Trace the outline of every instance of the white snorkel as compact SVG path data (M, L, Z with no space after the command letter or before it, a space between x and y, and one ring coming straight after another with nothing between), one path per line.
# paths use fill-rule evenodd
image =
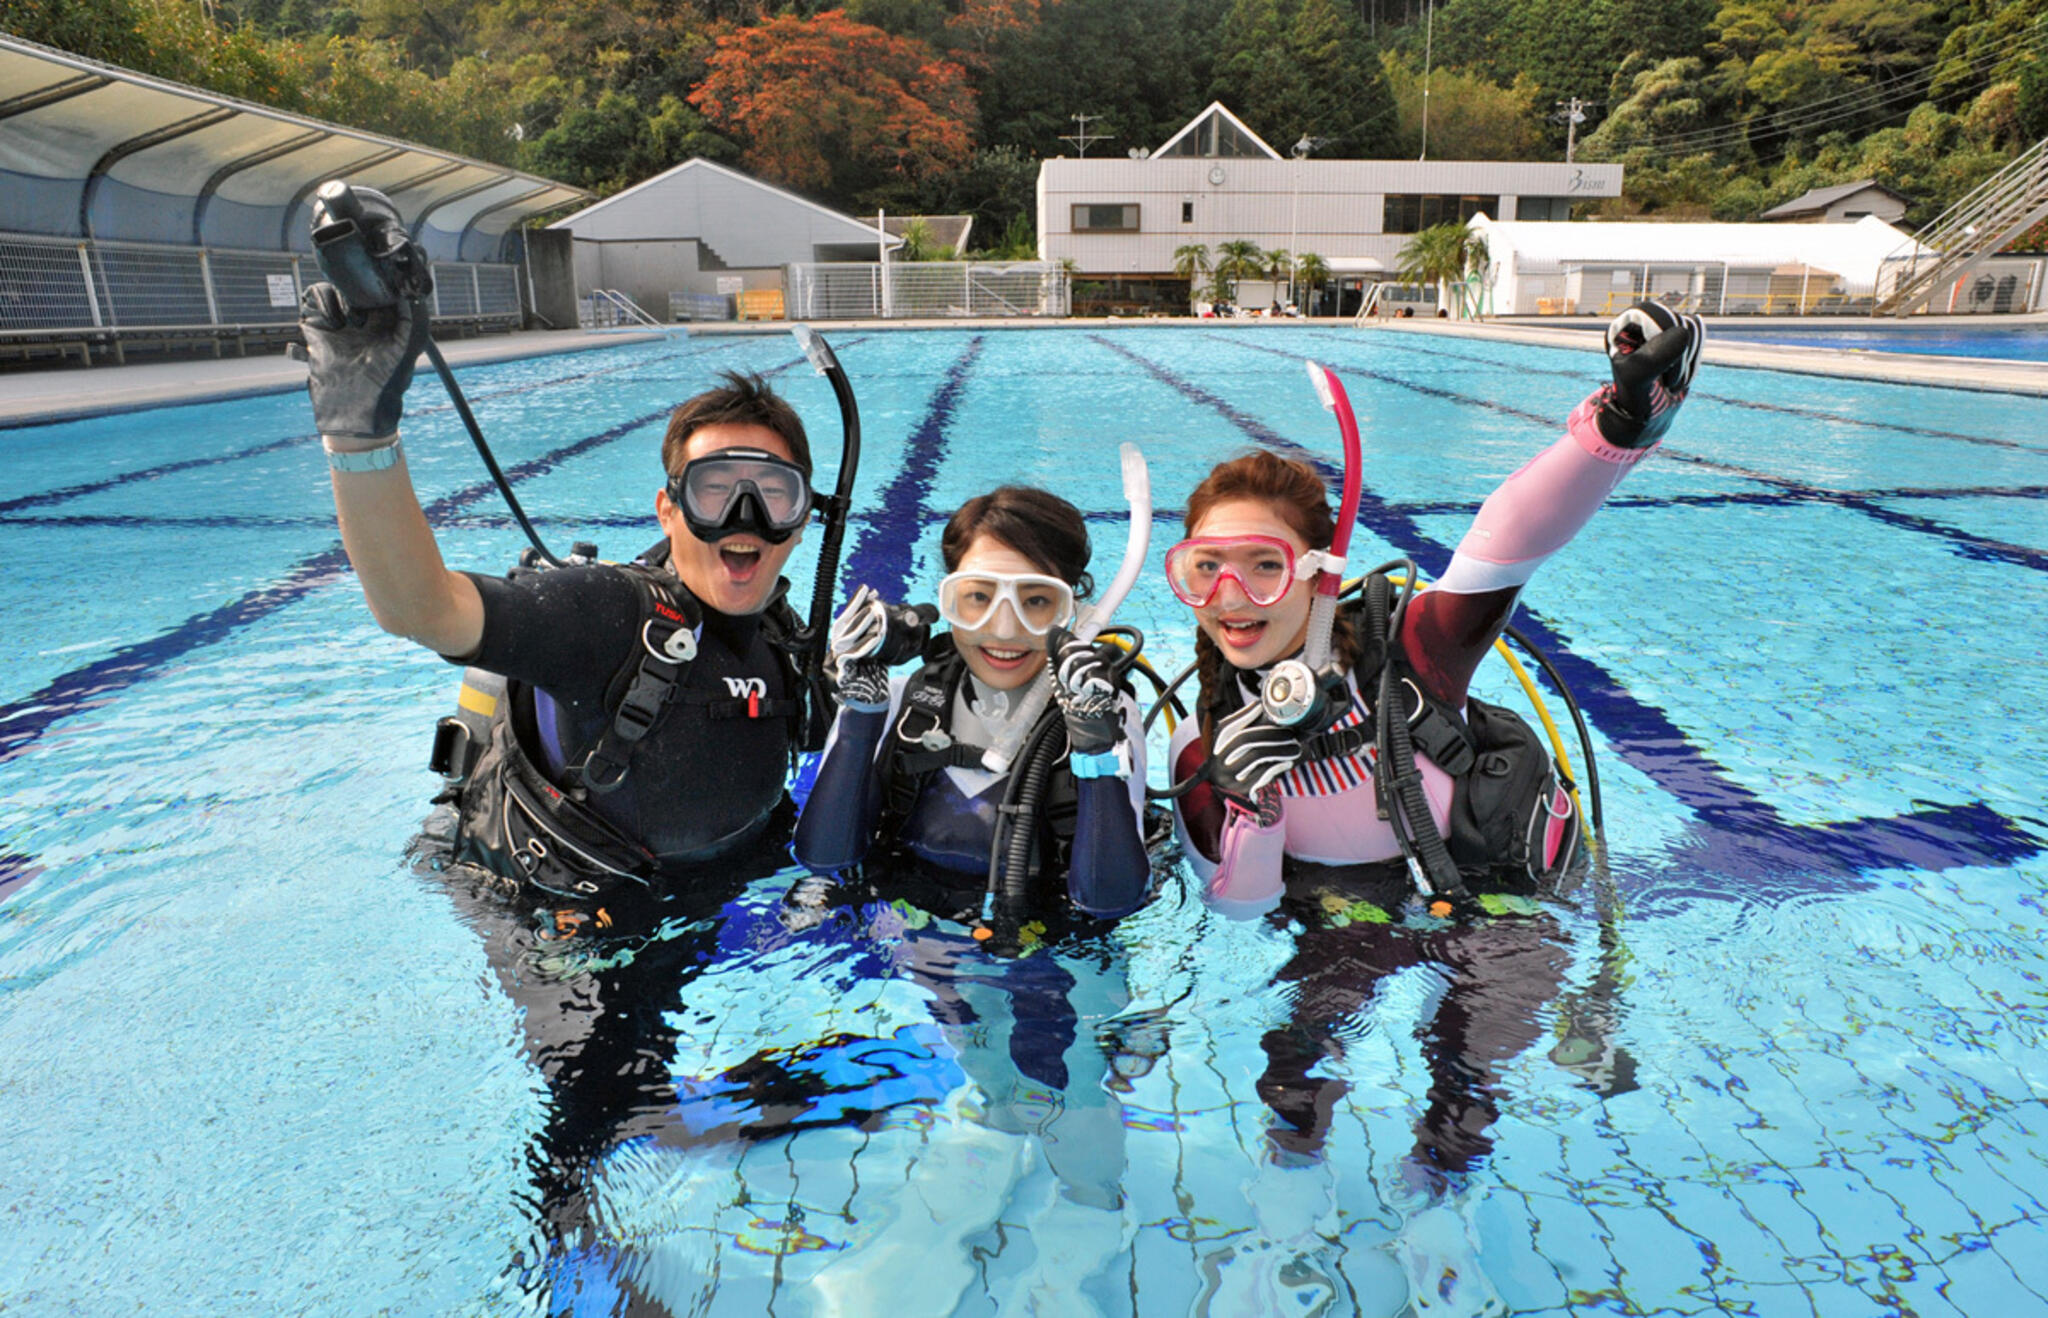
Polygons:
M1079 611L1073 631L1083 642L1095 640L1142 573L1149 550L1152 513L1148 465L1140 448L1127 441L1120 446L1123 492L1131 515L1125 552L1118 572L1100 598ZM1007 774L1026 737L1043 712L1052 695L1052 665L1050 661L1030 687L1016 716L1004 728L981 758L985 770Z

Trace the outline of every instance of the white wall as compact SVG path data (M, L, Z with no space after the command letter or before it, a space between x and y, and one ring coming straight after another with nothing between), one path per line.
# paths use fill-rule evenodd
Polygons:
M1302 161L1255 159L1059 159L1042 161L1037 190L1041 259L1071 259L1085 275L1171 272L1176 247L1248 239L1264 247L1335 257L1373 257L1389 268L1411 235L1382 234L1386 194L1498 195L1507 215L1520 196L1606 197L1620 193L1621 165L1517 162ZM1091 234L1072 231L1072 206L1085 203L1140 205L1138 233ZM1193 205L1192 221L1182 222L1183 203Z

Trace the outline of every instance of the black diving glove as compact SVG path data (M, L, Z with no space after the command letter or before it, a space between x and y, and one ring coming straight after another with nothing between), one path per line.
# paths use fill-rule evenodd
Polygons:
M1053 667L1053 693L1064 718L1073 754L1092 755L1112 750L1123 737L1123 722L1114 671L1096 646L1057 626L1047 634L1048 660Z
M886 709L889 701L888 665L884 652L890 640L891 609L869 586L861 585L832 623L828 636L827 671L834 683L835 696L842 707L869 712Z
M1263 817L1272 813L1271 787L1300 762L1305 746L1295 731L1272 724L1256 699L1216 725L1215 740L1206 765L1211 782L1220 793Z
M1592 402L1599 431L1610 444L1627 449L1648 448L1665 434L1689 390L1707 334L1698 316L1678 314L1660 303L1647 301L1634 304L1611 322L1604 335L1614 383L1596 393Z
M381 439L396 432L403 410L403 397L428 338L429 316L427 304L417 299L351 316L333 284L321 283L309 286L302 300L300 322L309 366L309 389L317 428L324 435L342 438Z
M430 331L432 276L431 260L411 237L396 206L381 191L332 182L321 187L313 202L313 247L326 281L308 287L300 305L304 350L292 354L311 363L309 385L317 424L324 435L345 438L382 438L396 432L404 394Z

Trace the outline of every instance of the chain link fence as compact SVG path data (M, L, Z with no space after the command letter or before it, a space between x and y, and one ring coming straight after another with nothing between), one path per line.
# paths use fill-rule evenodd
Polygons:
M990 317L1059 317L1069 314L1070 288L1066 269L1057 262L893 262L889 263L794 263L787 267L788 316L800 320Z
M299 299L305 286L319 277L312 257L288 252L234 250L102 241L82 241L0 233L0 336L56 338L67 332L105 334L127 331L241 331L289 328L297 323ZM509 329L523 317L517 266L436 261L432 316L441 320L500 321Z

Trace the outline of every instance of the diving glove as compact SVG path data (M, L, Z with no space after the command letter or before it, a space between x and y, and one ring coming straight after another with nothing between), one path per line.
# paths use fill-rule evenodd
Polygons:
M1303 742L1294 731L1274 725L1266 716L1262 705L1254 700L1218 724L1207 767L1211 782L1221 794L1262 815L1270 812L1270 803L1262 799L1268 789L1298 764L1304 752Z
M428 337L429 314L424 301L410 300L391 307L351 315L334 285L321 283L308 287L301 302L301 325L309 371L309 389L317 427L322 435L346 439L379 439L395 434L403 411L403 397Z
M889 608L871 588L863 584L833 621L828 636L827 672L832 676L836 698L842 707L864 712L885 711L888 705L888 670L880 654L888 638Z
M333 182L323 186L314 202L314 251L327 280L307 287L300 305L304 350L293 354L310 363L309 386L317 426L323 435L344 439L380 439L395 433L403 411L403 397L430 331L431 262L410 236L396 207L382 192Z
M1054 675L1053 694L1064 717L1072 753L1086 756L1111 751L1124 734L1115 676L1110 665L1094 645L1056 626L1046 635Z
M1637 302L1610 323L1604 336L1614 384L1603 388L1593 399L1596 423L1603 438L1618 448L1637 449L1652 446L1668 429L1686 395L1698 365L1707 332L1698 316L1682 315L1655 301Z

